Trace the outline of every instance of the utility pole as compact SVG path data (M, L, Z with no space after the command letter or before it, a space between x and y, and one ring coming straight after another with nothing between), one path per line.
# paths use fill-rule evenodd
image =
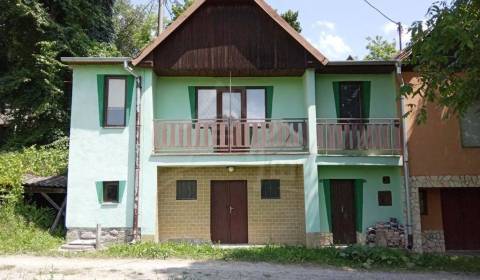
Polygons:
M165 0L158 0L158 19L157 32L157 36L160 35L161 32L163 32L164 24L164 6Z
M398 27L399 41L399 48L401 52L403 48L402 47L402 32L403 30L401 22L399 22L397 23Z
M379 9L372 4L367 0L365 0L363 1L375 10L385 18L391 22L397 25L398 32L399 36L399 48L401 52L402 50L402 32L403 30L401 22L394 21L393 19L389 17Z

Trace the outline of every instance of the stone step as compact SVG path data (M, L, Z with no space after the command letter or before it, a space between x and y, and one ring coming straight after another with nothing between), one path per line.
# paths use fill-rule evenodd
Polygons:
M77 239L79 240L75 240L68 243L70 245L96 245L96 240L94 239Z
M62 251L73 251L78 252L95 250L95 246L93 245L77 245L69 244L65 244L60 247L61 252Z

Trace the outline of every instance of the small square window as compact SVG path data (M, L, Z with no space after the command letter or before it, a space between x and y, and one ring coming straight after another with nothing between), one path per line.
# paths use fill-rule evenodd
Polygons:
M110 182L104 182L103 185L103 202L106 203L118 203L119 201L119 182L117 181L112 181Z
M383 184L390 184L390 176L384 176L382 179Z
M378 194L378 202L379 206L392 206L392 196L391 191L379 191Z
M193 180L178 180L176 183L176 200L196 200L197 198L197 181Z
M420 214L423 215L428 215L428 204L427 202L428 198L427 191L423 189L424 190L420 189L422 190L419 190L419 202Z
M280 199L280 180L262 180L261 183L261 199Z

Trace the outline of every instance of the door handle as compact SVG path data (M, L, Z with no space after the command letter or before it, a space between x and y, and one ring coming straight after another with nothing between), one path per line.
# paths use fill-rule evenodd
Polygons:
M341 209L341 213L344 213L344 208L342 204Z
M232 213L232 211L236 208L234 208L231 206L229 206L229 211L231 215Z

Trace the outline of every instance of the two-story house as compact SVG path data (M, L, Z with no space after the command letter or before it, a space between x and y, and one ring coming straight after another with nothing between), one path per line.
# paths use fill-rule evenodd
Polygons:
M108 239L129 241L137 230L142 240L165 241L170 240L254 244L277 243L313 247L322 245L364 243L367 226L394 217L403 223L400 123L398 118L395 61L330 61L284 21L264 0L221 1L217 0L198 0L135 58L62 58L73 70L73 87L66 224L69 240L92 235L100 223Z
M407 100L405 110L414 109L407 119L410 183L414 249L418 251L431 252L443 252L447 250L480 250L480 218L480 148L480 103L473 104L466 114L462 117L454 116L447 119L442 118L445 109L427 101L418 95ZM403 81L412 85L416 89L421 86L420 76L408 62L410 52L408 49L399 56L400 59L407 59L403 69ZM425 104L428 115L426 123L416 125L418 108Z

